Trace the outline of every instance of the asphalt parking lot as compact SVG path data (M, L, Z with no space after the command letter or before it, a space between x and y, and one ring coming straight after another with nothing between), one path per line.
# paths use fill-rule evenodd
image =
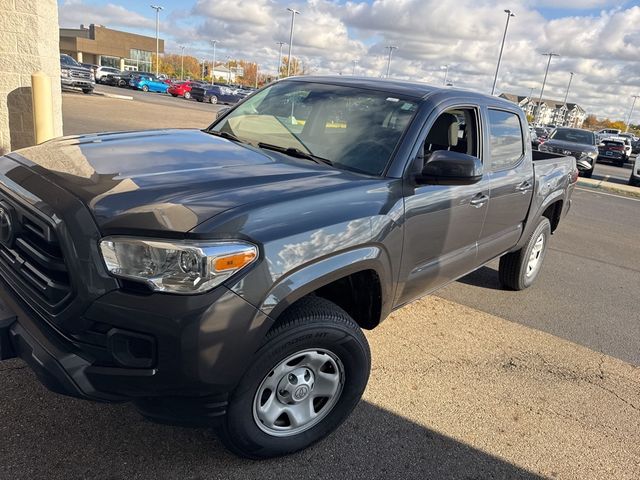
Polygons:
M93 404L55 395L45 390L19 360L0 363L0 416L6 420L0 423L0 478L220 479L321 478L403 479L446 478L568 478L639 479L640 473L640 314L636 309L640 282L639 201L580 189L574 193L574 206L552 241L544 269L535 287L525 292L499 291L493 263L445 288L438 294L397 311L378 329L367 334L373 353L372 377L363 401L345 425L327 440L301 454L265 462L251 462L231 457L208 431L155 425L142 420L130 406ZM62 96L65 134L110 130L206 126L220 107L157 97L123 100L69 93Z

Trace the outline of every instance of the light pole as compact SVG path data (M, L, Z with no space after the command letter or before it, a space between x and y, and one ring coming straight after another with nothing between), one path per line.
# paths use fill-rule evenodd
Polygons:
M542 56L548 56L548 60L546 68L542 86L538 104L537 106L535 118L536 123L538 123L540 114L542 98L543 98L543 93L545 88L546 82L551 61L554 56L558 57L560 55L552 52L547 53L543 53Z
M226 59L227 59L228 67L228 80L227 85L230 85L231 83L231 56L227 56Z
M164 9L163 8L162 6L158 5L150 5L151 8L156 10L156 77L159 73L159 12Z
M443 81L443 85L446 86L447 84L448 76L449 64L446 64L440 67L441 70L445 70L444 80Z
M631 119L634 109L636 101L640 96L638 95L634 95L632 96L633 100L626 124L625 133L629 131L629 128Z
M352 61L353 65L352 74L352 76L355 76L356 72L356 68L359 61L356 59Z
M184 68L184 54L185 46L183 45L179 47L181 50L181 78L180 76L181 81L183 80Z
M286 43L281 41L276 43L280 46L279 47L278 64L276 80L280 79L281 71L282 53L283 45Z
M202 79L204 82L205 74L205 65L206 59L204 58L202 58Z
M516 16L511 10L506 9L504 11L507 15L506 23L503 36L499 55L491 93L491 95L494 95L499 70L502 56L506 37L509 24L511 18Z
M568 113L567 108L567 100L570 88L574 74L574 72L570 72L570 77L564 99L563 103L565 110L563 120L563 126L565 126L567 113Z
M391 46L387 46L384 48L389 50L389 52L387 61L387 65L386 76L388 79L390 75L390 67L393 49L394 50L399 48L397 46L389 45Z
M215 74L216 54L216 46L218 42L218 40L210 40L211 43L213 47L213 51L212 70L211 74L212 76L211 82L212 86L214 84Z
M291 65L292 59L292 49L293 37L295 18L296 15L302 13L292 8L287 8L287 10L291 12L291 21L290 34L288 54L287 69L287 77L290 76Z

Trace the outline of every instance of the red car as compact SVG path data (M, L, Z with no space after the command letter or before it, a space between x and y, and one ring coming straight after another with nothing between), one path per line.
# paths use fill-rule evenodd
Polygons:
M171 84L167 91L167 92L174 97L182 96L186 99L191 98L191 87L196 86L200 83L191 81L181 81Z

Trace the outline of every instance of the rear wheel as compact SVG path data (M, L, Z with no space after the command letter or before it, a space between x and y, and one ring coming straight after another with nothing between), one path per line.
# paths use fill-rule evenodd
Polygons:
M285 455L305 448L327 436L343 422L358 403L366 386L370 370L370 353L367 341L357 324L338 306L322 298L308 297L293 305L285 314L278 326L269 332L266 343L256 354L252 364L231 396L227 413L218 428L219 437L229 449L240 456L259 459Z
M535 281L540 272L547 249L549 240L551 235L551 225L549 221L546 217L542 217L524 247L515 252L508 253L500 258L499 267L499 281L503 287L513 290L522 290L531 286Z
M212 104L217 104L218 102L218 100L216 96L215 95L211 95L213 96L209 97L209 102Z
M147 92L149 91L149 87L147 85L143 85L142 90L143 92Z
M184 98L186 99L190 99L191 97L190 91L189 93L188 91L184 93Z

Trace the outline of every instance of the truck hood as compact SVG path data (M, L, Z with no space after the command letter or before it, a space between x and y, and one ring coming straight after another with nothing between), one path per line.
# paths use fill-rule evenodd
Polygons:
M544 142L544 145L572 152L587 153L594 152L598 151L596 146L587 144L583 144L565 141L559 140L551 139Z
M8 156L77 197L89 208L103 234L123 233L142 234L177 232L186 233L204 221L227 210L251 203L263 204L277 201L280 197L295 195L306 196L319 189L341 188L361 177L304 159L295 159L273 152L262 151L196 130L176 130L106 133L66 137L14 152Z

